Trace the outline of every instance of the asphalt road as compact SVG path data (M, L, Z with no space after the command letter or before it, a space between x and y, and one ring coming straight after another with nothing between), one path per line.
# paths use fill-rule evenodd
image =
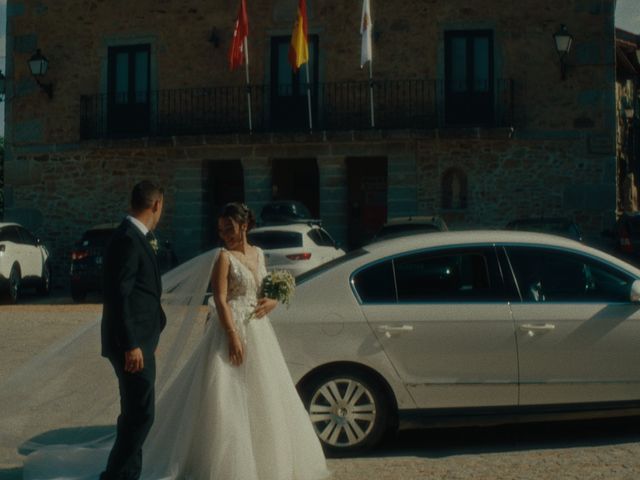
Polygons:
M335 480L420 479L528 480L539 479L621 479L640 480L640 418L608 420L535 424L482 428L466 428L408 431L389 437L381 448L367 455L345 459L330 459L328 463ZM58 294L46 300L31 295L24 299L25 304L16 306L0 305L0 336L3 345L0 351L0 379L51 343L83 325L100 314L99 297L90 297L87 304L75 305L66 296ZM16 480L21 478L21 457L13 450L0 450L0 480Z

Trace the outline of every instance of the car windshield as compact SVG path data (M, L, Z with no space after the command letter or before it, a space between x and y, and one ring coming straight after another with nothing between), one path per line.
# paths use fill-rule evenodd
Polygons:
M355 258L362 256L369 253L367 249L361 248L350 252L318 266L295 277L296 284L299 285L332 269Z
M384 237L395 236L404 234L408 234L418 232L435 232L441 230L434 224L423 224L415 223L413 224L407 224L387 225L383 227L378 234L377 237Z
M284 204L266 205L263 209L261 216L264 219L275 218L280 218L284 217L288 218L305 219L310 219L311 215L308 209L302 204L293 203L291 204Z
M269 250L291 248L301 247L303 243L302 233L285 231L266 231L264 232L250 232L247 237L250 243L259 247L265 250Z
M101 247L105 246L107 242L113 234L114 229L98 229L85 232L79 245L86 248L89 247Z

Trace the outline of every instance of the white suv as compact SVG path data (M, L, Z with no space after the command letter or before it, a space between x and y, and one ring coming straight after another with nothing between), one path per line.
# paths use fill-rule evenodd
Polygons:
M17 303L22 287L36 287L39 293L47 295L51 287L51 270L49 262L49 253L40 240L23 227L14 223L0 223L0 283L2 291L12 303Z
M297 224L267 226L253 229L249 232L248 237L249 242L262 248L265 254L268 269L287 269L295 276L345 254L345 251L340 248L326 230L313 223L307 224L295 223Z

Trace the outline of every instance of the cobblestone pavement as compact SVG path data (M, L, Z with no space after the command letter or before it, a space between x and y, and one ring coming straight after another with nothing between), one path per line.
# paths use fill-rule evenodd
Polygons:
M396 480L440 479L509 480L567 479L640 480L640 418L592 421L551 423L483 428L464 428L410 431L402 432L388 439L381 448L369 454L355 458L328 460L335 480ZM57 295L47 301L28 296L22 306L0 305L0 336L2 343L0 354L0 379L47 345L98 316L101 310L98 303L73 304L65 296ZM14 451L0 451L0 480L16 480L21 478L20 458ZM89 302L98 302L90 297Z

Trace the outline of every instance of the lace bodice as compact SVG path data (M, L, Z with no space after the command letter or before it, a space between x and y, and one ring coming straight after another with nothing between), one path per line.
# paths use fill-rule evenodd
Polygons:
M251 266L246 264L235 255L227 250L222 249L228 256L230 260L230 266L228 279L227 302L235 302L247 305L254 305L257 301L263 278L267 275L263 252L260 248L256 247L258 253L257 268L255 272L252 270Z

